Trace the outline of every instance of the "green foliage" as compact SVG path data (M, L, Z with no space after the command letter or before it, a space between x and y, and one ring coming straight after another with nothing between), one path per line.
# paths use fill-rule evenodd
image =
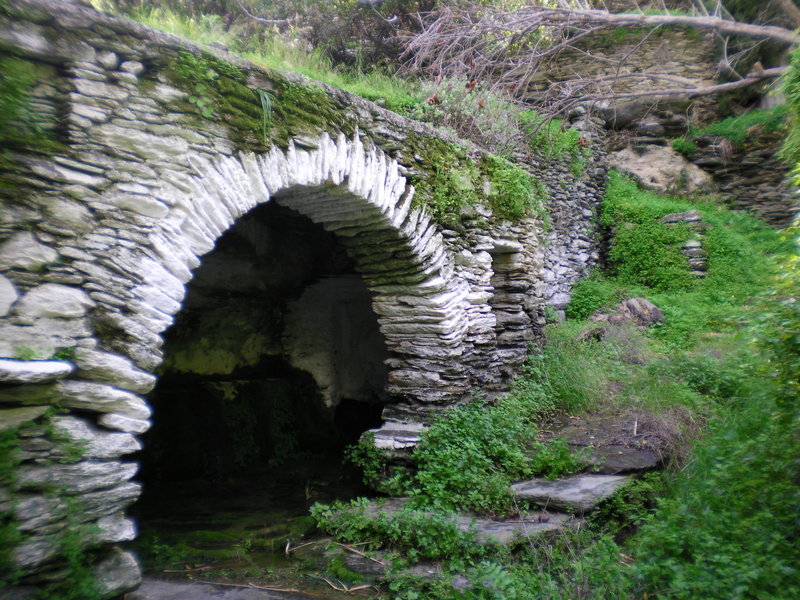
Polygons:
M478 200L478 184L480 173L476 163L461 147L436 140L428 140L425 152L427 176L411 178L418 191L413 198L415 202L424 204L438 222L452 226L459 223L466 208L474 205Z
M530 470L538 475L550 479L554 479L578 472L586 466L585 462L581 460L572 452L565 439L559 438L545 442L536 442L528 449L533 455Z
M746 385L747 375L741 371L743 357L734 355L729 357L725 361L705 353L683 352L675 349L669 358L663 358L649 363L647 367L649 373L655 377L665 379L684 382L689 389L716 401L724 401L739 396Z
M778 264L771 289L762 298L758 309L758 340L763 350L768 353L770 365L781 388L778 403L790 412L800 397L800 224L796 224L786 230L783 239L794 239L794 251Z
M53 352L50 358L53 360L60 360L70 362L76 360L76 355L77 349L74 347L63 347Z
M614 233L608 257L612 270L621 282L631 285L645 285L657 291L682 290L690 288L694 281L685 257L681 253L679 246L689 238L690 232L684 224L667 225L656 220L674 210L670 202L660 202L657 196L640 191L634 182L612 172L607 188L602 208L601 221L604 227L614 227ZM682 206L677 210L686 210Z
M401 552L411 561L426 559L468 559L482 556L486 550L477 543L474 530L462 531L454 517L446 513L428 510L421 510L408 506L392 511L381 511L380 507L367 511L368 503L365 499L357 499L350 502L335 502L330 505L316 504L311 507L311 513L321 529L346 542L355 542L367 539L378 539L389 543L392 549Z
M789 126L781 150L781 156L793 169L793 173L796 177L800 172L799 168L800 164L800 50L796 49L790 55L789 69L782 78L782 90L788 100L786 105L789 118Z
M681 154L689 160L693 159L697 151L697 144L690 139L684 137L673 140L672 145L673 149Z
M365 73L357 68L345 69L337 65L319 48L309 49L305 40L273 31L250 36L236 33L236 29L226 29L220 17L211 13L191 16L163 7L144 7L129 15L144 24L204 44L222 43L246 59L270 68L295 72L374 101L379 100L392 110L403 113L420 104L422 100L414 84L386 74L376 69Z
M713 135L720 136L730 141L735 145L741 147L755 134L767 134L785 131L789 112L785 105L779 105L767 110L757 109L738 116L729 117L724 120L707 126L701 129L692 129L691 136L695 138L705 135Z
M662 496L668 488L667 476L661 473L649 473L640 478L632 479L606 500L591 514L591 524L603 531L609 533L618 533L622 531L629 531L645 522L650 515L658 497Z
M423 157L425 173L411 178L416 188L414 202L427 208L438 222L450 227L458 226L464 217L475 215L474 206L479 203L487 204L498 218L513 220L535 215L546 218L544 203L548 195L546 187L523 168L493 154L485 154L479 158L458 145L431 138L410 135L408 139L416 154Z
M587 143L578 131L564 127L563 121L559 119L545 120L534 111L525 111L520 114L520 119L523 131L526 135L530 149L534 152L540 154L549 159L558 159L566 156L574 158L588 158L591 152Z
M544 208L543 204L547 197L546 187L522 168L502 158L491 155L487 155L482 158L481 165L483 172L487 174L490 182L490 191L488 197L488 201L493 211L498 217L506 219L518 219L534 212L544 215Z
M50 584L46 584L38 589L36 598L42 600L99 600L104 597L100 586L91 568L91 554L87 549L87 545L91 545L98 532L95 527L80 523L78 516L79 509L73 501L66 501L64 519L66 526L63 531L59 533L57 538L58 550L58 558L65 570L65 579Z
M35 64L24 59L11 56L5 56L0 59L0 137L3 141L3 153L9 150L25 150L50 153L57 148L57 144L53 141L42 117L31 107L32 91L34 86L39 80L39 69Z
M513 509L513 503L509 488L510 482L532 473L529 459L523 451L535 432L523 404L515 400L503 399L496 407L477 401L449 410L446 415L433 423L423 436L414 452L414 459L419 468L410 494L422 504L448 510L457 509L472 509L490 513L507 514Z
M368 432L363 434L357 443L348 447L345 452L345 460L361 468L364 483L373 489L388 493L392 491L392 484L388 483L390 477L388 457L384 451L376 447L374 433Z
M619 290L619 284L615 281L606 279L601 273L595 272L589 277L579 281L573 289L571 300L565 311L566 316L571 319L585 319L598 310L611 306L622 299Z
M680 599L774 598L787 600L800 594L799 576L800 552L796 542L800 529L797 519L797 508L800 504L800 488L796 479L798 460L797 453L798 421L781 419L776 399L750 398L735 409L720 415L707 437L694 451L694 459L679 476L669 497L642 529L635 546L637 573L648 589Z
M20 360L26 360L24 361L35 360L38 358L38 352L32 348L25 346L15 346L13 352L13 358Z
M21 535L11 512L0 512L0 587L13 584L21 574L15 568L11 553L21 540ZM18 427L0 432L0 490L10 490L17 477L17 468L20 462L18 450Z

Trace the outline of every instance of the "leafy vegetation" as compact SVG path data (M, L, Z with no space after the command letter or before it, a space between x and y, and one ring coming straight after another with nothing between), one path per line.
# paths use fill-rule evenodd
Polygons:
M798 524L792 516L800 503L796 469L798 370L800 315L796 305L798 260L791 240L794 230L783 236L747 215L720 208L711 199L692 202L639 190L634 183L613 173L603 204L602 219L611 232L612 271L596 274L577 285L566 323L548 326L546 346L531 360L509 396L493 404L474 402L452 410L432 425L415 452L416 472L392 472L376 449L371 449L372 478L394 483L384 490L411 495L407 510L423 510L404 531L403 518L389 524L352 506L314 509L321 527L350 541L369 539L402 540L391 548L405 558L436 555L443 563L443 578L426 582L401 574L389 581L394 598L638 598L642 597L713 598L796 597ZM435 548L425 539L439 535L450 511L469 509L500 515L517 510L506 494L509 481L535 472L557 474L581 468L574 455L563 461L561 441L540 449L535 438L535 420L554 410L576 411L606 407L648 420L655 444L685 464L681 470L636 480L600 507L587 530L546 543L533 543L512 554L493 548L469 551L469 541L451 531L454 545ZM666 321L645 331L617 325L607 329L602 340L581 335L596 326L587 320L596 311L633 296L646 296L664 311ZM702 232L708 263L706 278L690 276L683 256L673 251L690 233L684 228L657 223L665 214L696 209L710 226ZM467 587L453 588L455 577L467 577ZM639 250L642 243L657 257L653 262Z
M692 131L691 135L695 138L705 135L713 135L720 136L730 141L737 146L741 146L755 133L775 133L786 129L788 110L786 105L779 105L767 110L756 109L738 116L733 116L699 129Z
M674 149L690 160L695 156L698 148L696 141L703 136L719 136L731 142L734 147L741 148L755 136L766 134L787 133L789 109L785 103L766 110L756 109L737 116L732 116L720 121L701 128L693 127L687 136L673 140L672 144Z

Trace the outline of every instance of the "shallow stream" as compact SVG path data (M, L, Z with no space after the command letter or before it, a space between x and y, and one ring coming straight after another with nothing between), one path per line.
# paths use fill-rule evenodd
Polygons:
M260 586L301 592L311 598L353 598L352 594L335 590L333 586L347 589L373 582L344 568L341 560L336 560L337 550L328 550L325 536L317 530L308 510L314 503L348 499L369 493L361 483L357 472L342 465L340 457L305 456L266 468L239 473L225 481L191 480L149 487L133 512L139 524L140 535L132 547L139 554L147 578ZM362 590L357 594L374 597L378 589L370 587Z

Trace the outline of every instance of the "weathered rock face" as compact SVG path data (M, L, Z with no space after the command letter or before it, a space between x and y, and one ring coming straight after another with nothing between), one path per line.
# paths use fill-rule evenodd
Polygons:
M632 176L645 188L664 193L682 193L711 192L714 187L712 177L701 169L670 148L658 146L636 146L609 153L609 165L622 173Z
M164 358L164 333L178 318L165 371L204 369L180 327L199 317L198 336L220 351L214 369L281 360L313 383L324 403L377 396L384 404L385 433L398 431L403 445L431 414L468 396L474 387L501 393L541 330L545 301L561 303L572 282L597 260L591 222L606 173L596 161L577 179L566 166L536 161L529 169L551 187L552 230L547 235L538 216L503 223L482 206L452 229L436 223L417 200L408 176L425 177L425 162L416 151L427 141L455 140L337 90L309 85L228 56L218 56L138 25L96 13L84 4L49 0L11 0L0 14L0 41L33 75L27 107L52 142L34 152L18 148L0 168L3 219L0 231L0 357L0 419L18 446L11 463L16 476L0 480L0 511L15 518L24 537L12 555L30 579L56 568L65 528L86 533L80 543L95 548L96 567L108 596L130 589L140 578L135 559L113 545L134 538L136 529L124 512L139 496L135 463L125 460L151 425L151 408L144 396L155 388ZM195 76L208 76L210 64L225 93L218 95L211 119L197 105ZM272 216L289 210L306 224L295 237L287 226L278 248L268 244L279 233L256 217L274 207ZM245 291L244 331L254 334L236 346L237 311L209 299ZM223 244L229 230L254 249L249 259L237 262L238 252L206 254ZM271 129L263 128L263 93L274 99ZM187 297L186 286L196 275L208 294Z

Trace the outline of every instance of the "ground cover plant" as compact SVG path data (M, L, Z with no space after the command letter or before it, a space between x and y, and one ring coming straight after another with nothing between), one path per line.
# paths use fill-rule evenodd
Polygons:
M800 533L797 440L797 384L798 324L796 269L795 232L779 233L745 214L729 211L710 199L694 201L641 191L634 182L613 173L603 202L602 219L611 236L608 268L578 284L565 323L548 325L546 346L534 355L509 396L492 405L478 401L450 411L432 426L415 453L418 471L390 474L377 451L354 453L375 480L388 484L385 491L410 495L414 515L383 520L365 516L362 504L314 507L320 527L348 541L399 540L387 548L398 557L388 580L394 598L723 598L796 598L800 554L794 541ZM500 515L518 510L507 494L508 482L553 467L558 475L584 467L578 460L536 447L536 420L553 411L601 410L610 408L652 415L664 450L674 457L671 471L635 483L603 505L588 527L552 542L530 542L512 551L472 544L461 534L437 537L455 509ZM634 296L646 296L664 311L666 321L648 329L614 328L601 340L583 334L593 331L592 314ZM678 247L693 233L684 226L671 226L658 222L666 214L697 209L708 226L702 234L709 268L704 278L693 276ZM443 577L437 581L423 581L408 575L403 568L421 557L441 562ZM449 539L453 544L431 546L430 539ZM534 467L536 455L545 459Z

